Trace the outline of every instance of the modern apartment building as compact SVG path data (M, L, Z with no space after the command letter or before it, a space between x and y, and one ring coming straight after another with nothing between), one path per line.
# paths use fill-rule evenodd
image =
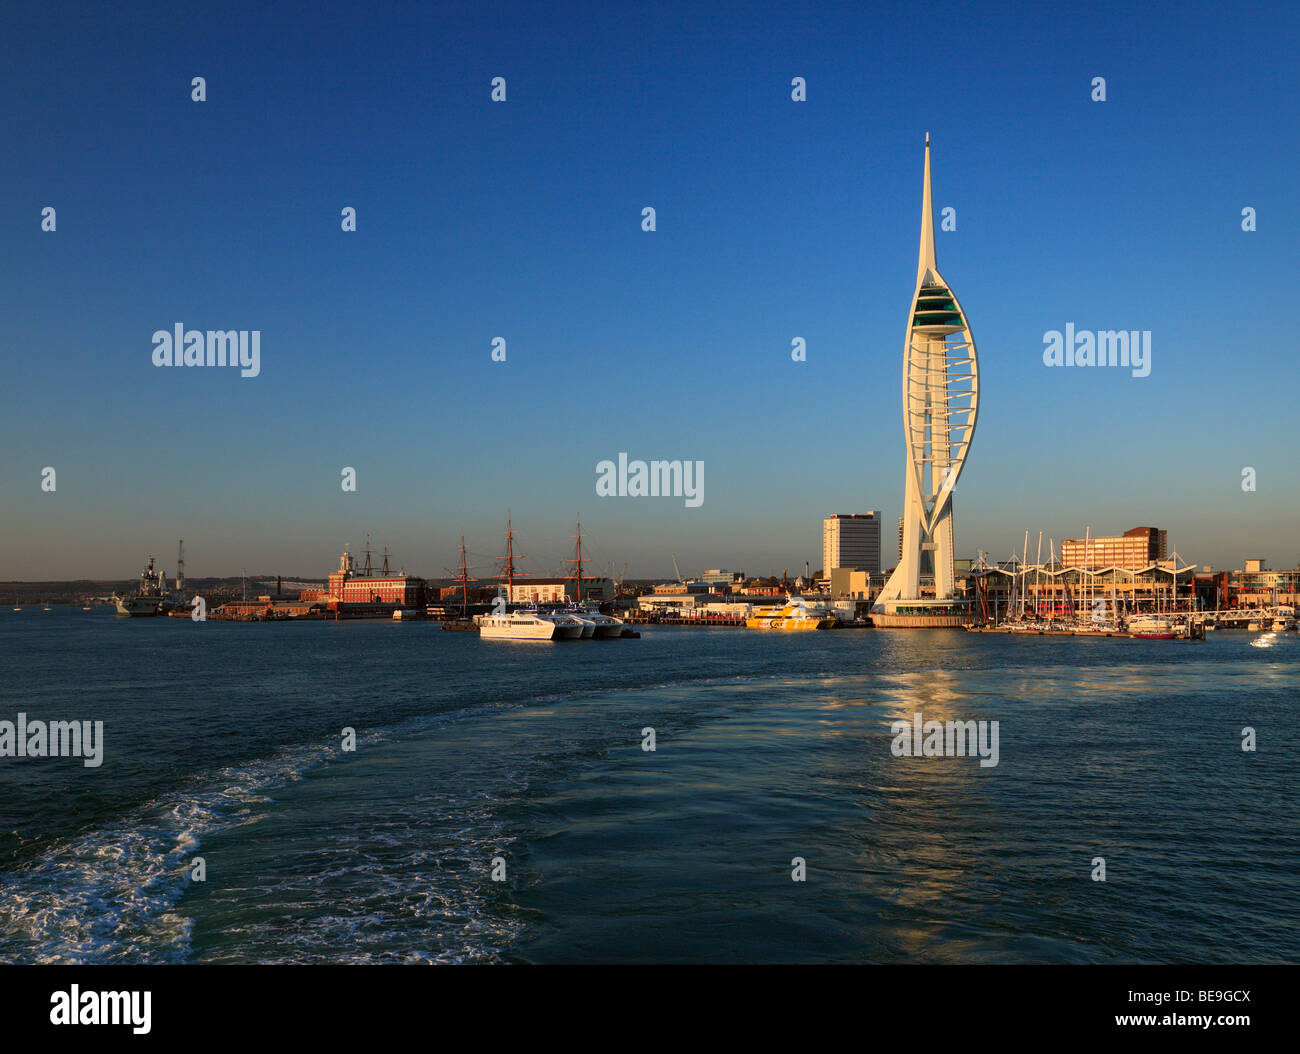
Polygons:
M823 576L829 578L835 568L845 568L879 574L881 569L880 534L881 522L877 511L873 510L863 514L835 514L823 520Z

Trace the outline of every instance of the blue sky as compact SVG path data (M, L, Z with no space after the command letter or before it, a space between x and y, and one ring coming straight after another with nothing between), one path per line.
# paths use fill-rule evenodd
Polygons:
M1297 14L1286 6L1038 4L979 10L966 5L752 4L399 5L356 12L326 4L184 8L141 5L133 17L48 3L8 9L1 77L0 449L0 578L125 577L152 551L170 568L177 538L186 538L189 573L323 575L368 532L409 570L434 576L453 565L462 528L480 572L489 572L509 507L534 574L556 569L580 513L592 555L638 577L724 566L762 574L819 565L822 516L877 508L893 524L903 500L902 339L915 278L924 133L931 132L935 208L956 208L957 230L938 232L938 263L964 305L979 347L983 386L978 431L955 499L959 555L1009 554L1028 529L1058 538L1156 524L1189 560L1236 568L1247 555L1284 567L1299 562L1295 343L1277 317L1296 305ZM153 367L151 334L179 322L188 328L261 330L261 374ZM596 463L618 455L704 461L705 501L596 497ZM1042 334L1066 327L1152 331L1152 372L1045 368ZM792 77L807 78L807 102L791 101ZM507 102L489 100L494 76L506 77ZM357 469L357 492L341 491L342 467ZM42 467L57 469L57 491L41 492ZM342 207L357 209L357 231L340 230ZM792 338L807 340L807 362L790 361ZM191 102L192 77L206 78L207 101ZM44 206L57 208L57 231L40 230ZM495 336L507 339L507 362L490 361ZM1106 102L1090 100L1093 77L1106 77ZM657 231L641 230L642 207L656 208ZM1240 229L1245 206L1256 209L1258 230ZM1241 490L1242 468L1256 469L1256 491Z

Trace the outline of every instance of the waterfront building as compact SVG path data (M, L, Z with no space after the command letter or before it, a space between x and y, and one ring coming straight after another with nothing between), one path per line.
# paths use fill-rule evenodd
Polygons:
M1229 588L1232 606L1258 607L1282 604L1300 605L1300 568L1284 570L1267 570L1264 558L1250 558L1245 561L1245 568L1230 574Z
M953 494L967 457L975 429L978 405L978 365L975 343L963 309L937 267L934 238L929 137L927 133L925 150L921 230L916 286L908 316L903 349L903 417L906 455L903 545L899 562L872 609L873 624L883 627L959 626L967 620L968 602L955 576Z
M1083 618L1096 611L1113 620L1117 608L1128 613L1175 609L1188 610L1202 606L1195 565L1174 557L1136 568L1089 568L1073 566L1057 561L1021 564L1019 559L973 567L971 593L981 620L1002 622L1011 613L1030 617Z
M881 539L881 522L877 511L873 510L862 514L834 514L823 520L823 576L831 576L835 569L841 569L879 573L881 561L880 547Z
M1167 532L1153 527L1135 527L1118 536L1106 536L1066 539L1061 542L1061 562L1068 566L1090 569L1116 567L1137 570L1167 558Z
M561 603L581 601L595 601L601 604L614 598L614 590L611 580L604 577L594 577L583 574L582 579L582 596L578 596L578 587L573 577L542 578L538 577L519 577L507 586L510 604L540 603Z
M836 568L831 574L827 589L828 595L834 598L847 598L861 600L868 600L877 595L885 582L885 578L882 574L845 568Z
M638 600L638 606L642 611L672 614L689 614L704 609L707 605L727 601L730 597L714 590L705 582L692 582L688 583L670 583L655 586L650 594L641 596Z
M301 596L296 600L264 594L253 600L234 600L216 607L212 613L216 618L239 620L288 619L311 617L323 617L327 604ZM318 592L313 590L303 590L303 594Z
M356 568L353 556L345 549L341 556L338 570L329 575L324 599L330 608L334 609L341 605L391 606L403 608L424 607L426 600L426 585L423 579L401 573L395 575L383 573L376 575Z

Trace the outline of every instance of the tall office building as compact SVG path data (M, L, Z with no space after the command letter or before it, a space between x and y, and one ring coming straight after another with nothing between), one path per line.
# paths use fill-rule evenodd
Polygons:
M823 575L829 577L833 569L840 568L868 571L878 575L881 569L880 536L880 521L878 512L873 510L863 514L835 514L823 520Z
M929 138L926 134L921 232L916 287L908 318L903 351L903 413L906 453L903 551L899 563L872 609L873 622L880 626L912 627L960 625L965 619L965 601L955 589L953 491L967 457L975 428L978 404L978 367L975 343L960 303L937 268L933 224Z

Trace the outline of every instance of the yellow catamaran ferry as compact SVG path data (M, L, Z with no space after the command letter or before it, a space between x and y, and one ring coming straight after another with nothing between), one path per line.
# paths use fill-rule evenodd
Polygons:
M810 612L802 598L788 598L785 605L756 609L753 615L746 620L747 627L753 629L769 629L783 631L805 631L831 629L836 623L836 618L823 613L817 614Z

